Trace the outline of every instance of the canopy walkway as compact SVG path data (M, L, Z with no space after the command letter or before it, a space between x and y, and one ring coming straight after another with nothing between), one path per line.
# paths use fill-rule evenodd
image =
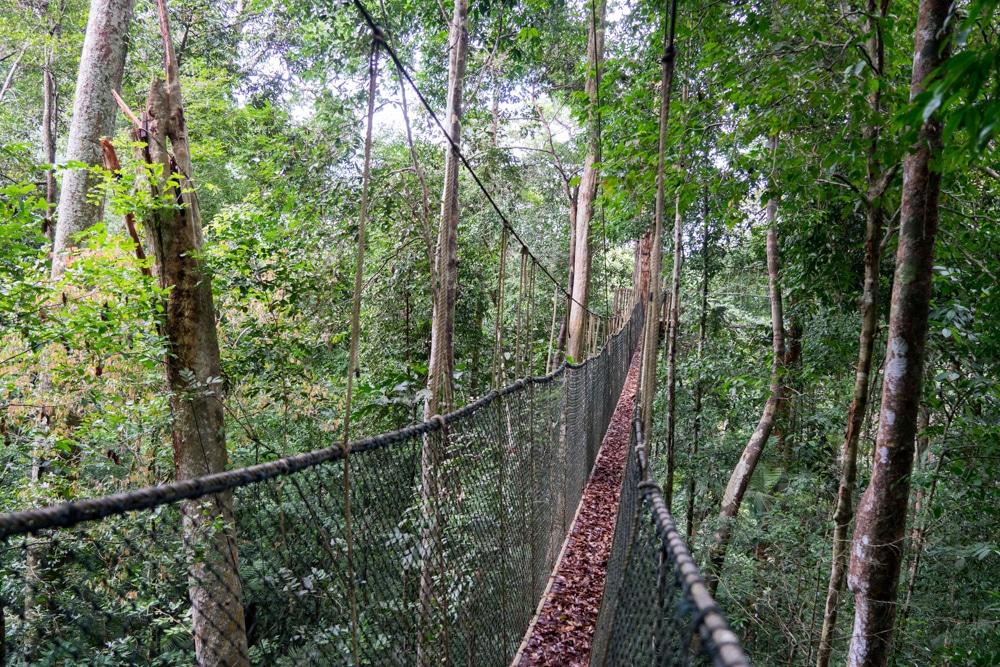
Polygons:
M0 516L2 582L0 652L5 664L179 665L424 664L506 665L514 658L558 557L616 405L632 414L631 402L618 400L641 335L643 316L640 304L598 355L579 365L565 364L548 376L520 380L441 418L353 443L346 457L339 446L200 478L128 493ZM707 592L648 471L642 435L633 430L590 664L747 664L738 643ZM442 452L437 476L427 474L428 451Z

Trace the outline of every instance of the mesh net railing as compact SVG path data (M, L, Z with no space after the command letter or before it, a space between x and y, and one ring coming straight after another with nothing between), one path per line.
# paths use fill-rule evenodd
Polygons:
M620 392L642 328L643 312L639 307L598 355L580 365L565 365L548 376L519 381L442 418L355 443L346 458L337 447L201 478L109 497L0 516L0 664L99 665L506 664L514 654L545 585Z
M713 599L665 503L660 487L652 480L638 413L633 421L632 436L622 489L615 535L609 560L604 594L595 632L590 664L594 666L641 665L669 666L712 665L719 667L749 667L749 662L737 637Z

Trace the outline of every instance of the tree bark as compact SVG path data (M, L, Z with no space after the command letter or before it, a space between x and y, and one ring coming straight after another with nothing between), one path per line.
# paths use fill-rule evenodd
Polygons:
M769 225L766 244L767 263L772 329L772 365L769 396L766 402L760 419L729 479L721 504L719 528L716 532L709 556L709 586L713 596L717 590L734 522L753 473L772 431L783 391L785 350L783 310L779 274L779 252L776 225L777 200L772 196L766 207L766 218ZM772 156L777 150L777 136L773 136L770 141Z
M67 160L96 165L101 164L102 154L99 142L101 136L112 134L116 112L112 90L120 89L126 54L126 38L132 15L132 0L92 0L82 49L67 150ZM68 252L75 244L74 235L87 229L99 220L102 213L101 206L88 202L87 197L92 184L88 170L68 170L64 177L56 230L52 230L51 218L56 190L54 175L50 169L46 175L46 212L45 233L53 239L51 277L55 282L64 275ZM55 161L54 110L55 89L51 71L51 49L49 44L43 69L43 106L42 131L43 151L50 163ZM36 417L40 433L48 434L54 422L55 411L49 399L52 388L51 377L44 364L37 381L38 394L44 399ZM37 439L30 475L31 487L38 487L45 468L46 437ZM28 548L26 566L30 573L40 572L45 558L44 542L32 542ZM33 587L29 585L25 592L25 617L31 619L35 613L36 602ZM64 423L71 429L78 423L78 416L72 407L64 417ZM31 656L36 637L30 627L26 642ZM29 581L39 575L30 574Z
M447 413L452 408L454 351L454 322L458 272L457 237L459 218L458 178L460 157L458 148L461 138L462 100L468 48L468 0L455 0L449 34L450 54L445 126L453 143L446 149L440 221L435 260L431 345L428 372L428 396L425 403L424 416L428 420ZM433 607L438 603L434 584L440 547L440 517L438 513L438 498L440 491L440 468L445 457L444 444L446 435L443 430L424 437L421 455L421 491L424 510L424 525L421 538L421 574L419 596L421 622L417 661L421 666L435 663L433 646L440 639L434 636Z
M99 166L102 156L99 139L113 134L115 123L115 103L111 91L120 91L127 49L127 35L133 12L133 0L92 0L90 8L77 81L66 155L67 160ZM59 202L53 249L52 274L53 279L61 277L66 267L67 252L75 246L74 236L99 221L103 212L103 206L88 201L88 194L95 183L87 169L68 170L63 177L62 192Z
M154 198L170 198L181 206L156 208L144 221L161 288L168 289L163 329L170 351L165 362L170 398L175 474L178 481L224 471L228 463L223 407L224 389L210 278L199 256L202 243L200 210L191 185L192 167L177 65L169 30L165 0L159 0L158 5L167 81L154 78L140 126L133 128L133 139L139 143L142 161L162 166L162 174L149 183ZM221 493L185 503L182 508L184 540L188 555L188 575L195 649L198 665L249 665L238 561L232 493Z
M792 314L789 318L789 323L786 339L786 350L783 364L786 374L782 387L782 395L779 402L778 414L774 428L775 442L775 448L781 457L786 470L790 469L792 462L792 455L789 442L789 432L794 430L795 414L795 399L793 391L795 380L795 374L801 363L801 344L803 332L801 320ZM788 307L791 309L791 299Z
M41 126L42 146L45 161L49 166L45 171L46 195L46 204L45 219L43 225L43 231L51 241L54 234L53 214L57 199L57 192L54 169L50 166L56 162L56 86L53 73L54 55L54 46L46 47L42 75L43 109ZM58 26L53 26L50 30L50 39L54 39L58 31Z
M675 467L676 398L676 365L680 302L680 274L682 258L682 219L679 194L675 200L675 216L673 234L673 257L669 315L668 322L667 359L667 463L666 480L664 484L665 501L668 508L672 508L673 486Z
M573 269L569 321L567 336L567 354L579 363L585 353L586 323L590 276L590 225L593 215L599 177L598 164L600 160L601 142L599 119L599 74L603 59L606 5L606 0L597 0L588 35L588 70L585 85L585 89L589 102L587 151L577 196L576 219L571 233L575 249L572 260Z
M872 478L859 503L847 580L855 599L855 618L847 664L854 666L879 667L888 664L896 611L896 600L909 493L909 484L921 390L931 284L934 242L938 224L938 200L942 176L931 167L941 150L941 120L933 115L920 128L918 140L905 158L898 248L891 304L881 405ZM952 4L950 0L921 0L916 28L910 100L922 92L928 77L947 57L947 20Z
M662 268L662 234L665 211L665 156L675 58L674 40L676 13L676 0L671 5L671 16L664 16L663 45L663 55L661 61L661 88L659 116L658 152L654 214L654 223L650 247L648 283L640 298L645 299L645 324L643 334L643 348L640 373L640 409L644 434L652 434L652 407L656 381L656 355L658 347L660 321L660 276Z
M828 667L833 648L832 643L837 621L839 600L847 567L848 528L853 517L853 494L856 481L858 445L867 407L875 337L878 328L880 256L879 248L884 220L884 209L881 202L883 174L877 151L880 134L881 104L880 89L876 88L868 97L873 119L864 131L867 144L867 162L866 231L864 245L864 282L860 307L862 323L860 332L855 381L842 450L842 460L836 507L833 518L832 561L816 667ZM887 15L888 0L876 5L876 0L868 0L870 39L868 45L869 55L877 68L873 75L881 78L885 60L880 21ZM875 11L879 11L879 19L874 18Z

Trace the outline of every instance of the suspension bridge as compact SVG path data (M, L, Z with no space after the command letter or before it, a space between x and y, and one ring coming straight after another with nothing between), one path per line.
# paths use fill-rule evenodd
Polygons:
M356 0L354 5L372 31L375 48L385 49L503 224L501 268L510 237L521 250L514 371L529 374L536 268L554 287L551 327L555 331L560 293L590 314L590 357L579 364L564 362L547 375L521 378L448 414L389 433L237 469L119 494L0 515L0 665L97 665L524 665L750 665L738 639L712 598L654 480L634 397L645 316L643 303L617 294L613 316L600 317L578 302L531 252L442 124L369 12ZM502 333L505 274L500 268L494 377L504 376ZM585 608L566 623L568 608Z
M550 375L519 380L444 417L353 443L347 451L338 446L231 471L122 494L0 516L3 579L0 647L6 664L176 665L429 664L497 665L534 663L531 656L553 651L529 637L553 589L552 579L607 429L616 410L631 420L634 401L619 400L639 342L644 316L640 303L598 354L579 365L564 363ZM737 639L712 600L651 476L642 433L636 424L618 465L617 512L600 600L589 601L600 611L589 634L591 665L748 664ZM438 451L437 473L428 473L428 451Z

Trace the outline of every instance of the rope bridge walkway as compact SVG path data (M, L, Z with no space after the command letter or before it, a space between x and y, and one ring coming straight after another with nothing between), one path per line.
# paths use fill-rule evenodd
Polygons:
M644 321L639 305L599 354L580 365L566 364L547 376L520 380L444 417L354 443L346 453L339 446L223 473L127 493L0 516L0 664L176 665L431 664L506 665L513 659L558 556L629 371ZM699 582L693 561L675 556L680 540L648 481L642 445L633 437L597 630L594 656L613 664L635 664L632 658L662 653L666 641L678 641L685 656L699 651L719 664L740 647ZM700 632L701 645L692 644L692 632Z

